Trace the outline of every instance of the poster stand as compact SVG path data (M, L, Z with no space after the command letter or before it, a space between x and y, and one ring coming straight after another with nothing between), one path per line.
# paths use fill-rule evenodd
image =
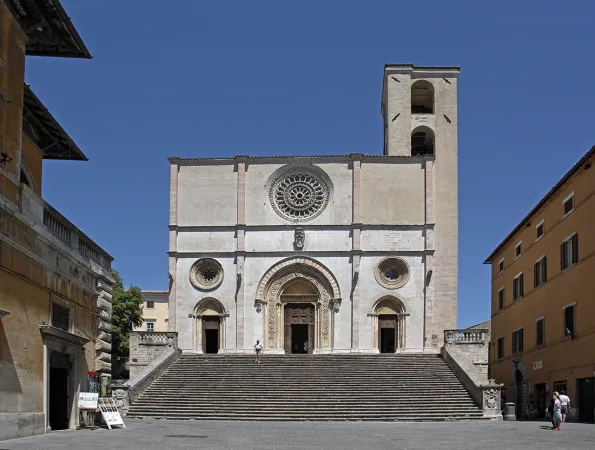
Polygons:
M97 411L99 394L95 393L85 392L80 392L79 394L78 405L80 417L80 421L81 425L85 428L95 428L95 414Z
M99 398L98 402L100 411L105 422L109 430L111 430L113 426L120 426L126 429L126 427L120 414L113 398Z

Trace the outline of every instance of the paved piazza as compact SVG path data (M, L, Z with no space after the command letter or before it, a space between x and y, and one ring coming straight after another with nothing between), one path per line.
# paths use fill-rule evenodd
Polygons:
M434 449L460 450L465 449L499 450L536 449L574 450L595 448L595 424L566 424L563 430L557 432L545 429L547 422L480 422L428 423L303 422L254 422L139 420L126 420L127 429L117 429L110 431L105 429L57 432L47 435L0 442L0 450L90 449L99 450L128 449L132 450L171 449L320 449L389 449L393 450Z

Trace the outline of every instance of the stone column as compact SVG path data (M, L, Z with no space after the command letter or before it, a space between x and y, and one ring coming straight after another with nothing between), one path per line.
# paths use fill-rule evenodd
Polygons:
M360 207L361 195L361 166L363 155L359 154L351 154L352 164L352 284L351 288L352 312L352 330L351 345L352 351L360 348L359 335L360 331L359 324L360 320L359 289L359 270L361 255L361 245L360 241L361 229L361 211Z
M177 314L176 291L177 246L177 213L178 191L178 179L179 167L177 163L171 163L170 170L170 205L169 228L169 276L170 280L168 307L168 331L177 331Z
M246 162L244 157L237 157L237 172L238 176L237 189L237 225L236 230L237 234L236 251L236 326L236 350L244 350L244 338L245 332L244 328L245 312L244 281L245 243L245 225L246 221L245 202L245 182Z
M434 329L433 314L434 310L431 279L433 275L434 231L434 162L429 158L424 161L425 171L425 220L424 235L425 239L424 246L425 254L424 299L424 328L423 349L430 347L438 351L438 333Z
M96 359L96 372L100 375L106 374L111 376L111 353L112 345L111 326L112 304L112 286L105 278L98 278L97 283L97 290L99 294L96 301L96 310L98 314L97 323L97 338L95 343Z

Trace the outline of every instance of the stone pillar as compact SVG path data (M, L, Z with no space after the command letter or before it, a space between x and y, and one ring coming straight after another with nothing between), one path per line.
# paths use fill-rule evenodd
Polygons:
M501 391L503 387L503 384L497 384L494 379L489 379L488 383L479 385L482 392L483 404L483 411L484 417L488 417L496 419L502 419L501 408Z
M111 352L112 346L111 325L112 303L112 286L105 278L98 278L97 283L97 290L99 294L96 301L96 310L98 314L97 323L97 339L95 344L96 356L96 372L101 375L106 374L111 375Z
M361 244L360 240L361 230L361 166L363 155L359 154L351 154L352 164L352 284L351 289L352 311L352 332L351 345L352 351L360 348L359 336L360 330L359 324L360 320L359 287L359 271L361 255Z
M245 332L244 328L245 312L244 281L245 243L245 225L246 221L245 204L245 182L246 162L244 157L237 157L237 172L238 176L237 189L237 221L236 262L236 344L236 350L244 350L244 338Z
M177 240L177 213L178 191L178 179L179 167L177 163L171 163L170 170L170 205L169 228L169 266L168 271L170 285L169 286L168 313L168 331L177 331L177 309L176 296Z

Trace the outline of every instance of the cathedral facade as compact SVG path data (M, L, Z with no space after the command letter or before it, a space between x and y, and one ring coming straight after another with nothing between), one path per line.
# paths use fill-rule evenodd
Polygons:
M258 340L264 344L264 353L433 352L441 348L444 329L457 327L458 210L457 177L457 91L458 67L422 67L410 65L385 65L381 105L385 138L383 155L354 154L333 156L201 158L171 158L169 246L169 331L177 331L180 348L191 353L250 353Z

